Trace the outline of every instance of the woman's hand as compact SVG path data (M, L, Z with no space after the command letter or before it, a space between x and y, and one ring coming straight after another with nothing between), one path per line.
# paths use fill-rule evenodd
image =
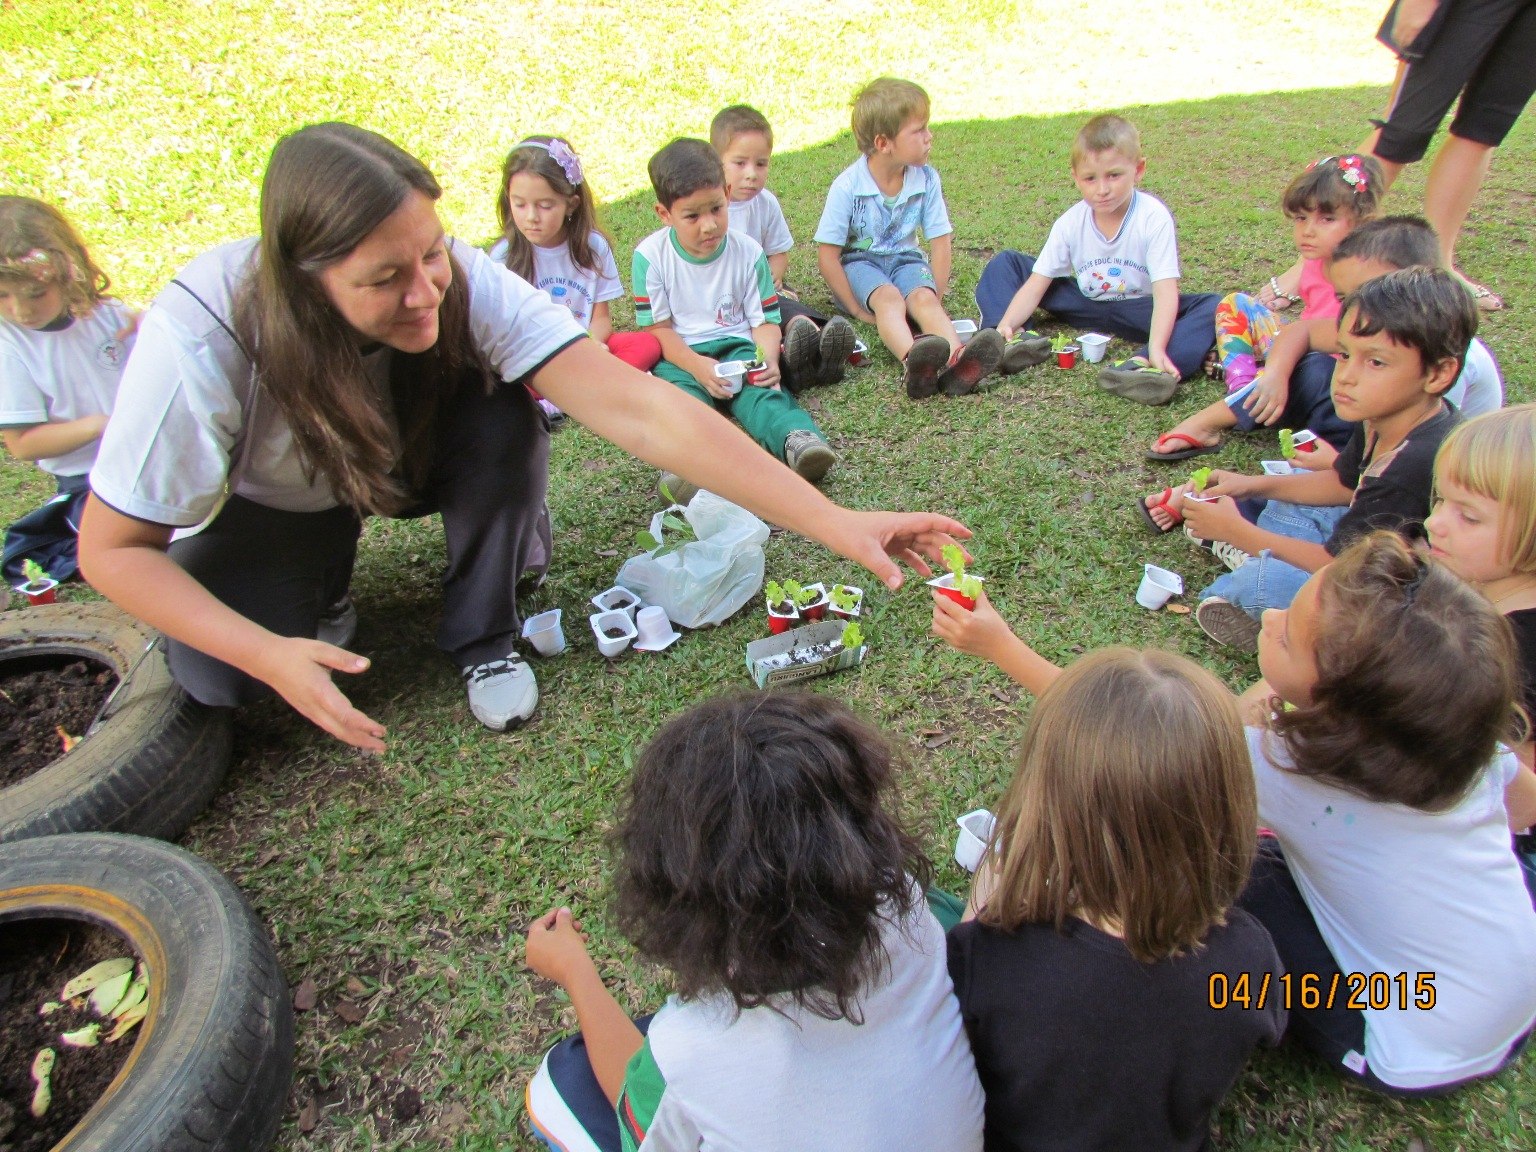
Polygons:
M940 561L943 546L971 538L971 531L953 518L924 512L855 511L838 507L840 515L830 531L817 537L826 546L865 567L893 591L900 588L905 578L891 557L904 561L924 577L932 576L932 570L923 558Z
M996 663L1009 642L1017 638L987 598L984 589L978 593L974 610L968 610L952 599L934 590L933 598L932 632L959 651Z
M569 908L563 907L551 910L530 926L526 939L525 964L539 976L565 986L577 975L594 967L586 948L586 935L581 931L579 922L575 921Z
M266 683L298 712L336 738L370 752L384 752L385 727L355 708L331 680L331 670L357 675L369 669L369 660L319 640L275 637L263 655L260 667L251 670L251 674Z

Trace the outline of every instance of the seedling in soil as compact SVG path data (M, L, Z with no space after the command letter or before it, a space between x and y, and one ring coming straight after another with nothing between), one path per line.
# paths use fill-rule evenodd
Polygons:
M100 1041L100 1033L101 1025L97 1023L90 1023L74 1031L61 1034L60 1039L62 1043L70 1047L79 1048L88 1048L97 1046Z
M859 615L863 596L861 589L840 584L835 584L829 595L831 610L836 614L849 618Z
M1051 337L1051 343L1050 348L1053 353L1059 353L1064 351L1075 344L1075 338L1071 333L1061 332Z
M782 615L798 615L799 600L804 591L796 581L788 580L781 584L770 579L765 586L765 594L770 612Z
M793 595L796 606L803 617L810 621L817 621L825 616L827 601L827 594L823 585L819 583L800 587Z
M40 584L52 579L49 573L33 560L25 559L22 566L23 576L28 584Z
M840 643L845 650L855 650L862 646L864 638L859 623L853 622L846 627L841 638Z
M966 559L963 551L958 545L944 545L941 551L944 564L954 579L955 590L968 599L976 600L981 590L981 580L966 573Z
M51 1076L56 1060L56 1055L51 1048L42 1048L35 1057L31 1069L31 1077L35 1085L35 1090L30 1105L30 1112L34 1118L40 1119L45 1115L52 1103Z
M60 994L61 1001L68 1001L91 992L102 984L134 970L134 960L129 957L120 957L101 961L66 983Z

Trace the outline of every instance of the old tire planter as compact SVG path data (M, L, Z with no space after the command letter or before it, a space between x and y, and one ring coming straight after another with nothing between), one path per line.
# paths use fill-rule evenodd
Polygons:
M0 940L8 923L27 918L83 920L116 930L143 956L149 979L149 1009L132 1052L101 1098L52 1152L259 1152L270 1145L286 1105L293 1069L293 1021L287 986L264 927L237 889L213 867L177 847L155 840L111 834L81 834L30 839L0 846Z
M69 603L35 607L0 614L0 663L33 656L84 656L111 666L121 681L91 733L69 752L23 780L0 791L0 842L68 832L117 831L166 838L178 837L211 799L229 766L232 732L227 712L194 702L172 679L161 642L149 650L159 634L107 603Z

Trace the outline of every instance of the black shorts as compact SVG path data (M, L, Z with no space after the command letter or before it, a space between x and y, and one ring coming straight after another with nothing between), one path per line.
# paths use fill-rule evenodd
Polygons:
M1402 165L1422 159L1436 130L1459 93L1462 97L1450 129L1452 135L1492 147L1500 145L1536 89L1536 0L1447 0L1453 7L1422 60L1405 65L1399 75L1385 121L1376 121L1382 130L1374 153L1381 159Z

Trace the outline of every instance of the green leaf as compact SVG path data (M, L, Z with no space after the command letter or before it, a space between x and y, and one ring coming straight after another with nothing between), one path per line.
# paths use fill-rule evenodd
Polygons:
M1293 431L1288 428L1281 428L1279 432L1280 451L1283 458L1288 460L1294 458L1296 454Z

